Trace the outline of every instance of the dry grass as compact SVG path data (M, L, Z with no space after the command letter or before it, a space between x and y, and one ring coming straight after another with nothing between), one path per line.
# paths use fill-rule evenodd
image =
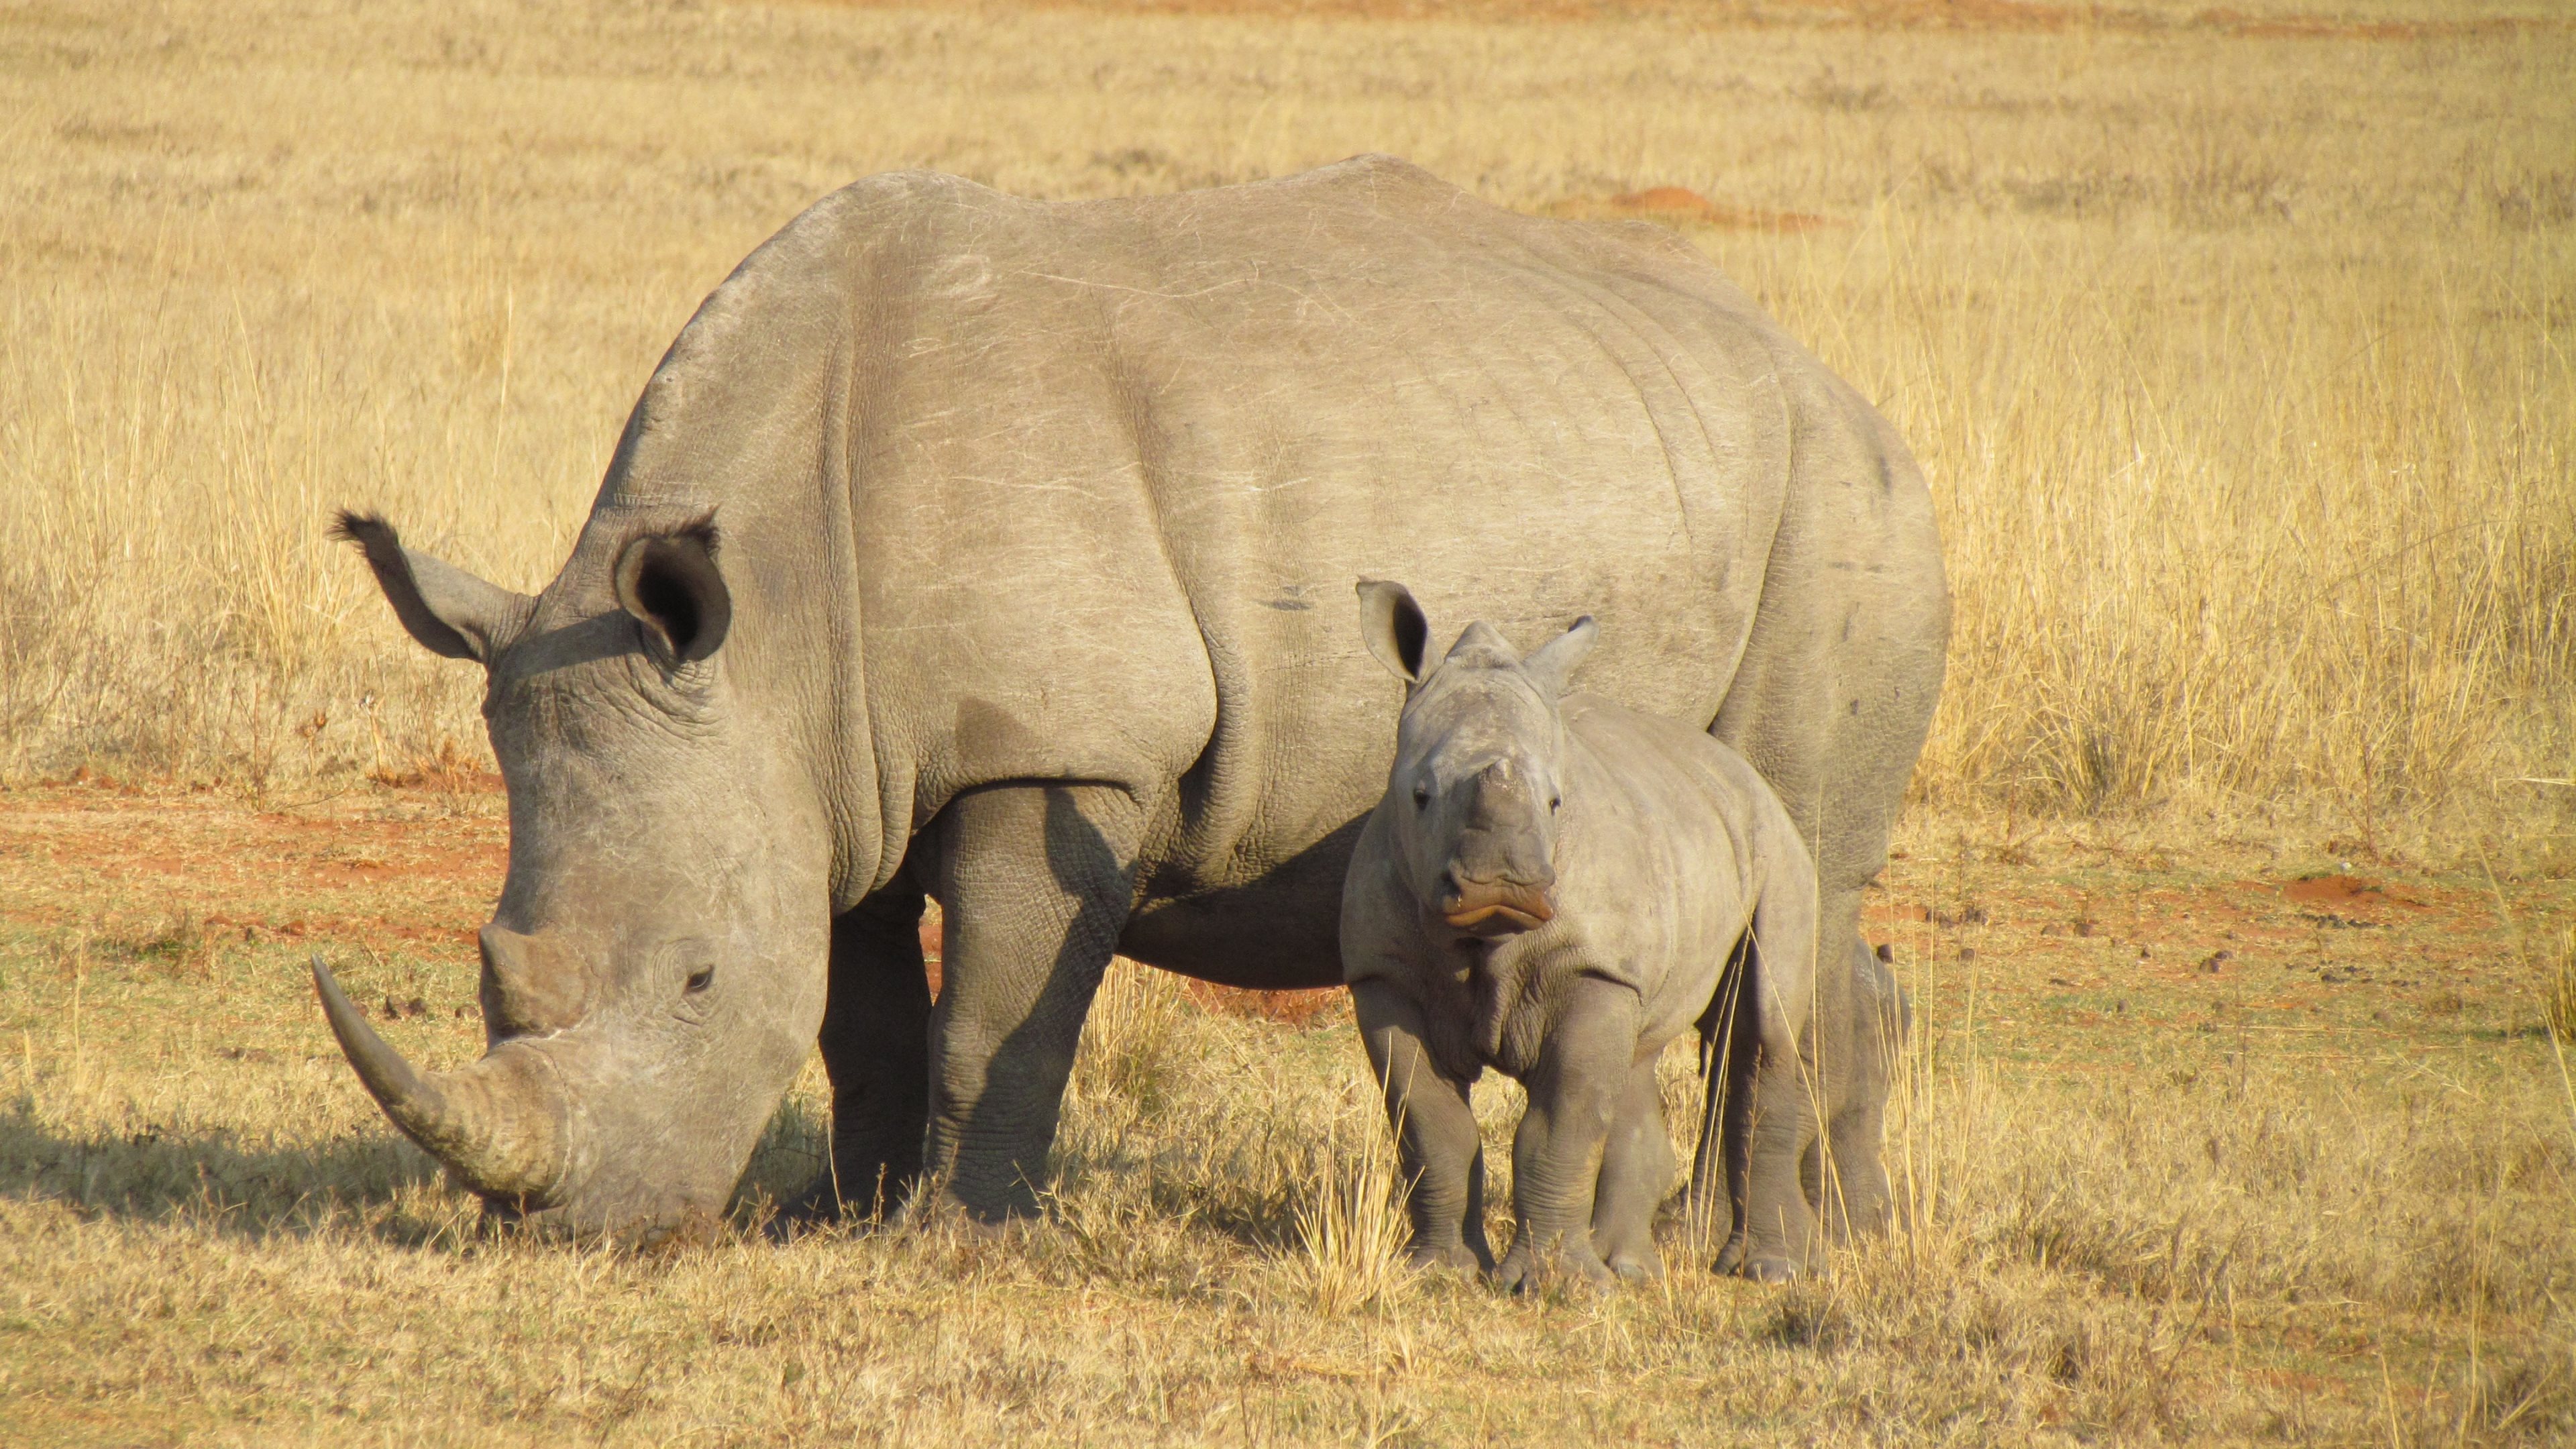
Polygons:
M2364 833L2455 808L2565 819L2576 774L2576 487L2576 168L2576 33L2561 25L2443 28L2495 8L2350 5L2291 39L2278 4L2213 19L2187 7L1950 6L1939 29L1906 5L1740 7L1713 29L1678 7L1589 24L1165 17L1080 11L564 7L23 7L0 20L8 140L0 180L0 529L23 546L0 561L0 772L54 778L75 768L273 787L481 748L472 675L409 648L320 526L336 502L377 503L468 564L533 587L562 555L640 378L695 301L749 246L825 189L874 169L927 164L1053 197L1155 190L1272 175L1373 147L1404 153L1506 205L1578 209L1659 185L1711 199L1683 225L1898 421L1934 479L1960 599L1957 658L1920 787L1932 801L2046 811L2317 802Z
M2576 926L2570 926L2542 945L2535 988L2541 1022L2561 1044L2576 1045Z
M1495 23L1351 18L1407 5L1207 2L1208 16L1007 9L25 4L0 9L0 769L0 1108L0 1417L12 1442L800 1443L2151 1442L2542 1443L2576 1436L2576 1110L2518 943L2561 940L2576 875L2576 377L2576 35L2495 4L2352 0L2330 5L1766 4L1482 7ZM1166 189L1276 174L1369 148L1400 151L1506 205L1586 212L1661 185L1707 201L1665 211L1900 423L1932 475L1960 600L1955 667L1883 914L1922 1011L1891 1147L1915 1226L1783 1294L1683 1270L1654 1290L1520 1303L1393 1266L1381 1125L1345 1015L1295 1025L1208 1012L1172 982L1119 968L1083 1046L1050 1228L1018 1240L831 1233L774 1248L749 1225L819 1163L824 1098L809 1072L755 1159L739 1240L650 1260L488 1238L348 1080L295 964L325 947L405 1049L444 1063L476 1050L470 934L499 879L500 801L475 789L475 677L413 649L321 526L333 504L378 503L462 563L532 588L566 550L632 394L700 294L795 209L853 175L918 163L1056 197ZM80 770L236 787L212 796L25 788ZM1500 1087L1478 1101L1498 1150L1518 1107Z
M479 1050L470 930L498 861L447 868L434 852L500 838L498 802L375 789L286 817L198 795L123 797L92 789L23 794L0 813L0 1359L12 1443L1563 1443L2555 1443L2576 1432L2576 1131L2512 956L2513 922L2567 917L2576 884L2395 863L2325 912L2283 885L2337 862L2260 845L2079 827L2007 836L1969 820L1912 828L1882 912L1921 1009L1890 1150L1915 1225L1787 1292L1708 1277L1681 1247L1660 1287L1523 1301L1396 1267L1382 1123L1346 1010L1301 1027L1201 1010L1173 979L1118 965L1082 1048L1049 1227L999 1242L938 1232L824 1233L779 1248L755 1231L761 1208L817 1170L826 1125L819 1077L800 1079L756 1158L737 1238L645 1259L490 1237L356 1089L317 1018L298 962L321 945L402 1048L438 1063ZM1504 1234L1515 1093L1492 1082L1478 1094L1496 1175L1493 1232ZM1686 1108L1697 1087L1680 1056L1667 1061L1668 1100Z

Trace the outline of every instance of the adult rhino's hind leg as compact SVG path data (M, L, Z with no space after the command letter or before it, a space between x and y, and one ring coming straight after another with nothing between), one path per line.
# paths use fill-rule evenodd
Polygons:
M929 1097L929 1031L932 1006L919 934L925 895L908 872L833 920L828 1003L817 1044L833 1090L830 1169L790 1211L797 1216L823 1217L845 1212L872 1218L899 1208L920 1173Z
M930 1104L925 1169L940 1185L941 1196L985 1224L1035 1214L1082 1026L1130 907L1140 813L1128 793L1110 786L1014 783L978 789L952 801L937 819L932 888L943 906L943 984L931 1017Z
M1801 417L1797 462L1770 556L1756 620L1711 733L1744 755L1771 785L1813 853L1819 886L1815 1021L1820 1108L1832 1172L1821 1202L1833 1227L1868 1232L1884 1227L1891 1216L1880 1149L1891 1062L1880 1020L1877 962L1867 961L1859 929L1864 890L1886 865L1888 840L1929 727L1944 673L1950 608L1928 493L1901 441L1867 404L1841 383L1824 379L1801 391L1792 404Z
M1891 970L1856 938L1851 944L1849 975L1850 1009L1841 1014L1847 1026L1842 1051L1848 1076L1827 1129L1834 1168L1834 1185L1828 1220L1839 1230L1863 1235L1883 1231L1895 1221L1895 1205L1882 1155L1885 1109L1905 1031L1906 1002Z

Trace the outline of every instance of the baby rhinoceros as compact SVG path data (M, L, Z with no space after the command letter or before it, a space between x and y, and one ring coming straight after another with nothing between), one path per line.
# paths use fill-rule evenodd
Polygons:
M1710 1083L1689 1201L1707 1206L1721 1164L1734 1227L1716 1268L1781 1280L1802 1268L1816 1222L1799 1170L1814 1115L1803 1054L1813 995L1817 883L1810 855L1778 799L1746 760L1702 731L1564 689L1596 634L1588 616L1524 659L1486 623L1470 624L1444 659L1426 668L1427 619L1401 584L1361 582L1362 627L1370 652L1408 683L1387 792L1367 820L1346 877L1341 930L1345 975L1397 1137L1416 1262L1487 1269L1510 1288L1556 1273L1594 1281L1659 1274L1652 1222L1676 1172L1655 1071L1660 1052L1685 1030L1698 1030ZM1468 1089L1488 1065L1523 1082L1529 1101L1513 1143L1514 1242L1498 1266L1484 1238L1482 1153Z

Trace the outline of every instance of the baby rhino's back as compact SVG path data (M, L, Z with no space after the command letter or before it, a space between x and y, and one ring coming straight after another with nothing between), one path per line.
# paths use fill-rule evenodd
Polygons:
M1573 916L1586 969L1630 984L1646 1003L1645 1041L1659 1044L1692 1024L1704 1009L1766 883L1762 876L1795 840L1795 828L1767 784L1740 755L1699 729L1623 707L1601 696L1577 693L1563 702L1568 751L1558 859L1560 916Z

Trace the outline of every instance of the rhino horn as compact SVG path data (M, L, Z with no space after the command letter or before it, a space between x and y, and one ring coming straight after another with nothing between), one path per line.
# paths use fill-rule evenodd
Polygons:
M565 1157L564 1106L545 1065L533 1050L506 1045L467 1068L453 1072L419 1073L369 1025L317 954L311 962L317 991L334 1035L370 1093L397 1127L477 1193L525 1205L546 1195L561 1179Z

